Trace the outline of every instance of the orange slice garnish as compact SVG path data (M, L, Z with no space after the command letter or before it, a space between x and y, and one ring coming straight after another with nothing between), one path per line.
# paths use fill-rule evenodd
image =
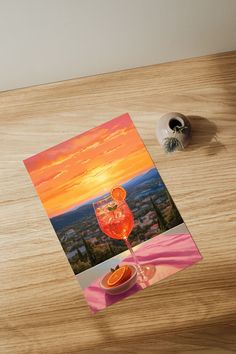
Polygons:
M114 271L110 276L107 281L107 285L110 287L113 287L121 284L130 278L132 273L131 268L130 270L129 266L125 265L126 266L123 266Z
M114 187L111 192L111 197L112 195L113 200L118 201L124 201L126 197L126 192L124 188L120 186L116 186L118 187Z

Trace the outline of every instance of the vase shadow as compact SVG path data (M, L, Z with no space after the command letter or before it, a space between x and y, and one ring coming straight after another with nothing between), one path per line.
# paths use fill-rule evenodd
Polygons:
M204 117L195 115L190 115L186 117L190 120L192 131L192 136L191 141L188 147L189 150L195 150L204 147L207 155L215 155L221 151L222 149L226 149L225 145L220 142L217 135L217 128L216 124Z

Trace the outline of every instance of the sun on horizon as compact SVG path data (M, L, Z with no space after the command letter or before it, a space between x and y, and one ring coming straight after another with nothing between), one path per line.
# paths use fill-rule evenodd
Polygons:
M44 151L25 160L24 163L30 175L39 196L50 218L66 212L92 199L108 192L115 186L123 183L148 170L154 166L153 162L148 153L129 115L125 114L53 147Z

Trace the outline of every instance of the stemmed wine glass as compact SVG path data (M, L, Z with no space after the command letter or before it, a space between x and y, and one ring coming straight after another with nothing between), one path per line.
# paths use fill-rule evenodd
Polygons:
M133 260L136 266L139 277L143 282L147 281L147 277L145 274L145 266L141 266L129 241L128 238L134 226L134 222L133 215L128 205L125 200L114 200L111 195L110 195L93 203L93 205L98 223L100 228L104 234L111 238L120 240L124 240L133 258Z

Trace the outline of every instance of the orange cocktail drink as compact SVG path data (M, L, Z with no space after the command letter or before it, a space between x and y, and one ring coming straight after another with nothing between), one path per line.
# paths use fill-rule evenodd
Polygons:
M95 209L96 216L101 230L108 236L115 239L124 239L128 237L131 232L133 228L134 224L133 216L126 202L122 201L114 202L111 197L107 197L100 202L100 206Z

